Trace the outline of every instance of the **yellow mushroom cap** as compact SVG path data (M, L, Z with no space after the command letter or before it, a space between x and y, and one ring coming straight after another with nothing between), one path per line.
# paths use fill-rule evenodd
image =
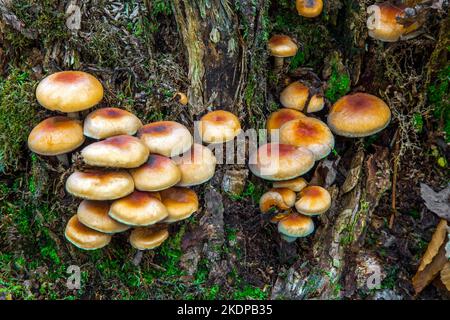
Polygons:
M110 207L109 202L105 201L101 201L83 200L80 204L77 210L77 216L79 221L86 226L94 230L101 232L110 234L113 233L117 233L125 231L129 229L129 227L116 221L111 218L108 214Z
M305 148L291 145L274 143L269 143L259 147L257 151L250 156L249 161L249 167L253 174L264 179L276 181L293 179L309 171L314 165L314 156L312 152Z
M203 116L200 120L199 125L199 132L200 136L204 142L209 143L223 143L233 139L239 134L241 130L241 126L238 118L232 113L227 111L221 110L217 110L208 113Z
M46 119L35 126L29 135L28 140L28 146L30 150L38 154L50 156L64 154L73 151L83 144L85 139L83 135L83 129L80 121L61 116L57 116Z
M76 171L68 177L66 184L66 190L74 196L90 200L114 200L125 196L134 191L134 183L130 174L125 171L114 171L110 172L96 171L90 171L84 172Z
M261 196L259 204L260 204L260 212L264 213L268 212L271 208L275 207L281 210L286 210L294 206L296 198L295 192L289 189L285 188L273 188Z
M283 125L280 129L280 142L283 143L306 148L310 150L314 154L315 160L320 160L328 155L334 147L335 140L333 134L325 123L317 119L309 117L305 117L299 119L293 120Z
M312 113L321 111L324 107L325 105L325 101L323 96L318 94L316 94L312 96L309 102L306 110L308 113Z
M36 97L39 103L44 107L50 110L54 110L67 113L80 111L88 109L99 103L103 97L103 89L102 85L95 77L88 73L80 71L61 71L48 76L41 81L37 87L36 92Z
M135 248L139 250L146 250L153 249L161 245L168 237L169 233L167 228L148 228L143 227L139 228L132 229L129 240L131 245Z
M273 185L274 188L287 188L295 192L299 192L308 185L305 179L301 177L300 177L289 180L274 182Z
M109 244L111 240L111 235L100 232L87 227L79 221L77 215L73 215L69 220L66 226L65 231L65 236L67 240L77 247L81 249L88 250L93 250L102 248Z
M280 129L282 125L292 120L299 119L297 118L305 117L305 115L299 111L291 109L286 108L282 108L270 114L267 120L266 125L269 134L274 130Z
M147 226L152 225L164 219L168 216L168 212L166 208L160 200L160 195L156 193L135 191L127 196L118 200L114 201L111 205L109 213L110 217L124 224L134 226Z
M166 207L168 211L169 215L163 222L170 223L186 219L198 210L199 204L198 198L196 193L192 190L187 188L181 187L174 187L161 191L161 196L162 202Z
M190 149L193 143L193 137L187 128L181 124L173 121L157 121L143 126L138 132L139 137L148 147L151 153L155 153L170 157L179 155Z
M282 58L287 57L291 57L296 55L298 48L298 47L292 40L289 36L283 35L274 35L269 39L268 46L271 55L273 56Z
M330 208L331 204L331 197L328 191L322 187L318 186L308 186L300 192L299 200L295 204L297 211L305 215L309 215L313 216L315 215L319 215L325 212Z
M286 108L296 109L297 110L302 111L304 108L309 96L309 89L303 84L297 81L295 81L284 88L280 95L280 101L282 105Z
M209 180L214 176L217 159L210 149L199 144L193 144L192 149L181 156L173 159L178 166L181 172L181 179L177 186L192 186L201 184Z
M181 171L173 160L164 156L156 154L151 154L148 159L148 161L138 168L130 170L132 176L137 190L144 191L159 191L175 185L181 180Z
M90 113L84 120L84 135L96 139L103 139L118 135L134 135L142 126L142 122L134 115L126 110L115 108L101 108Z
M348 137L365 137L376 133L382 130L389 124L391 117L391 111L385 102L376 96L364 93L357 93L345 96L335 103L330 110L328 117L328 124L331 130L336 134Z
M316 17L320 15L323 9L323 1L321 0L296 0L296 7L299 15L304 16L302 17L312 18Z
M314 230L314 222L310 217L299 214L294 213L279 221L278 226L278 231L282 234L289 237L305 237L311 234Z

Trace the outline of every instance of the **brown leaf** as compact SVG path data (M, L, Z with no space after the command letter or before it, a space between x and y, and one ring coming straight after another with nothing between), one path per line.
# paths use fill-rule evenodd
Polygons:
M441 271L440 275L442 283L446 286L447 290L450 291L450 262L447 262Z
M437 254L440 248L446 239L447 237L447 221L442 219L437 226L437 227L427 248L427 249L422 258L417 272L424 270L427 265L431 263L433 259Z
M442 245L439 250L438 254L434 258L431 263L428 264L423 271L418 271L412 279L412 283L416 293L417 294L421 292L438 274L443 268L448 261L448 260L445 256L445 249L443 245Z

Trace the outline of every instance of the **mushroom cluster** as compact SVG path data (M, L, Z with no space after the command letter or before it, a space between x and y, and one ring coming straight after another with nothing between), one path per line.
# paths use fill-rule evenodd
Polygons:
M192 133L183 125L173 121L158 121L144 125L134 114L122 109L108 107L98 109L87 115L83 122L77 119L79 114L71 114L72 118L60 116L48 118L36 126L29 135L28 144L32 151L42 155L65 156L64 164L69 165L67 154L82 146L87 138L92 142L81 148L81 156L87 168L74 171L66 180L65 188L72 196L83 199L79 205L76 214L69 219L65 229L65 238L79 249L90 250L99 249L109 244L113 234L124 232L130 229L129 242L137 250L155 249L169 237L168 225L188 218L199 209L199 201L196 192L188 188L208 181L215 173L216 159L211 150L203 145L194 143ZM36 93L39 103L48 109L71 113L85 110L100 102L103 96L103 88L100 82L90 74L77 71L63 71L51 75L40 81ZM238 118L229 111L216 110L201 117L199 133L205 143L221 143L234 138L241 130Z

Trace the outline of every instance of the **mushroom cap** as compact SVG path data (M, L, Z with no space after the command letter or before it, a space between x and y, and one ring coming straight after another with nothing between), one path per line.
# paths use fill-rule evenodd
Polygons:
M56 116L44 120L34 127L28 137L28 146L30 150L38 154L50 156L64 154L73 151L83 144L85 139L82 133L83 129L80 121L61 116Z
M310 150L314 154L315 160L320 160L328 155L334 147L335 140L331 131L325 123L317 119L309 117L302 118L290 121L283 125L280 129L280 142L283 143L306 148Z
M166 207L168 211L169 215L163 222L170 223L186 219L198 210L199 205L199 201L197 195L193 190L183 187L173 187L168 189L161 191L161 196L162 202Z
M99 103L103 97L103 87L99 80L90 74L82 71L62 71L51 74L42 80L37 87L36 92L36 97L39 103L44 107L50 110L54 110L67 113L80 111L88 109Z
M282 211L284 212L279 212L273 216L271 217L270 222L273 223L277 224L280 221L292 213L288 211Z
M138 132L138 136L148 147L151 153L157 153L169 157L176 156L185 152L190 149L193 143L193 137L187 128L181 124L173 121L157 121L143 126Z
M294 120L305 116L302 112L292 109L286 108L282 108L270 114L267 120L266 125L269 134L274 130L280 129L282 125L292 120Z
M325 212L330 208L331 204L331 197L329 193L325 188L318 186L308 186L301 191L299 196L299 200L295 204L297 211L305 215L312 216L319 215Z
M144 191L159 191L173 186L179 182L181 178L181 171L173 160L164 156L156 154L150 154L148 161L138 168L130 170L132 176L137 190Z
M312 113L321 111L324 107L325 105L325 101L323 95L317 94L316 94L312 96L309 102L306 110L308 113Z
M291 57L296 55L298 48L298 47L292 40L289 36L283 35L274 35L269 39L268 44L268 48L272 56L284 58L287 57Z
M305 148L291 145L274 143L269 143L259 147L257 151L250 156L249 161L249 167L253 174L263 179L275 181L287 180L295 178L309 171L314 165L314 156L312 152Z
M299 192L308 185L305 179L301 177L300 177L289 180L274 182L273 185L274 188L287 188L295 192Z
M328 117L328 124L330 128L335 134L347 137L365 137L376 133L386 128L390 121L391 117L391 112L388 106L384 101L377 97L366 93L356 93L340 98L331 108Z
M221 110L216 110L206 114L200 119L199 124L199 132L200 136L204 142L209 143L223 143L231 140L235 138L241 131L241 126L238 118L232 113L227 111Z
M101 201L83 200L80 204L77 210L77 216L79 221L86 226L94 230L104 233L110 234L122 232L128 230L130 227L120 223L112 219L108 214L110 207L110 203L106 201Z
M66 184L66 190L75 197L91 200L112 200L121 198L133 192L134 188L134 183L130 174L125 171L114 171L110 172L98 171L90 171L84 172L76 171L68 177Z
M133 135L142 127L142 123L135 115L124 109L115 108L109 107L111 108L104 108L98 109L90 113L84 120L84 135L94 139L103 139L118 135Z
M297 110L302 111L304 108L309 96L309 89L303 84L297 81L290 83L286 88L284 88L280 95L280 101L282 105L286 108L296 109Z
M65 236L67 240L77 247L84 250L92 250L99 249L109 244L111 240L111 235L100 232L92 229L88 227L81 223L76 214L69 219L69 220L66 226L65 231Z
M259 204L260 204L260 212L264 213L268 212L271 208L275 207L281 210L286 210L294 206L296 198L295 192L289 189L285 188L273 188L261 196Z
M295 213L294 213L281 220L278 224L278 231L282 234L289 237L305 237L311 234L314 230L314 223L311 217L310 217Z
M136 228L132 230L129 240L131 245L135 248L139 250L146 250L153 249L161 245L168 237L169 233L167 228L151 228L139 227L141 228Z
M299 15L304 16L302 17L312 18L316 17L320 15L323 9L323 1L321 0L296 0L296 7Z
M177 185L187 187L201 184L209 180L214 176L217 159L210 149L202 145L194 143L190 150L182 155L173 159L178 166L181 172L181 179Z
M164 219L168 216L168 212L166 208L160 200L160 195L156 193L135 191L133 193L123 198L114 201L111 205L109 213L110 217L124 224L134 226L147 226L152 225Z
M135 137L127 135L121 135L112 137L93 143L85 147L81 152L84 161L89 165L96 166L118 168L135 168L147 161L149 155L149 151L146 145L139 139Z

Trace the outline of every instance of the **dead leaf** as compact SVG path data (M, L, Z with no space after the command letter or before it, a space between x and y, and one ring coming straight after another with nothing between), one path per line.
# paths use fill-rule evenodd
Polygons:
M423 183L420 184L421 190L421 196L424 201L427 208L441 218L450 221L450 184L444 189L439 192L436 192L431 188L427 185Z
M74 31L80 30L81 26L81 11L79 6L75 4L71 3L72 4L69 4L66 10L66 14L67 18L66 21L66 25L69 30Z
M443 268L448 261L448 260L445 256L445 250L444 246L441 246L438 253L432 261L432 262L427 265L423 271L418 271L412 279L412 283L416 293L417 294L421 292L438 274Z
M440 275L442 283L444 284L448 291L450 291L450 262L447 262L441 271Z
M426 251L423 256L417 272L424 270L427 265L432 262L433 259L437 254L440 248L444 243L447 237L447 221L442 219L437 226L437 227L428 246Z

